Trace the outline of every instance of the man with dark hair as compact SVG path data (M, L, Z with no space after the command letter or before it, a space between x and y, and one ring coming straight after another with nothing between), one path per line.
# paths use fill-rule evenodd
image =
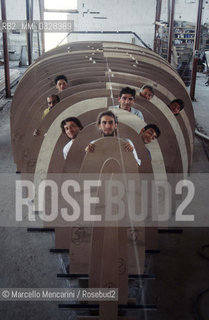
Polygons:
M145 84L145 86L144 84L140 90L140 96L141 96L147 100L150 100L154 95L154 90L152 86L150 85Z
M96 125L100 132L103 138L104 137L108 137L117 136L117 128L118 120L116 116L112 111L109 110L107 111L102 112L98 115ZM141 161L138 157L132 141L128 139L124 139L126 142L125 146L125 150L129 152L133 152L136 161L139 166L141 165ZM90 143L85 149L86 152L94 152L95 147L94 142L97 140L95 140L90 142Z
M110 106L110 110L112 107L113 109L117 108L125 110L134 114L143 120L144 120L144 118L141 112L133 107L133 105L135 101L135 97L136 93L135 89L133 89L129 87L126 87L121 89L120 94L118 98L119 105L118 105L111 107Z
M154 124L149 124L147 125L143 128L141 129L140 134L139 134L142 139L145 145L146 144L147 144L153 141L159 137L161 133L159 128Z
M58 95L53 94L47 97L47 103L48 107L44 110L42 116L42 121L45 117L54 106L59 102L60 102L60 99ZM41 134L40 129L35 129L33 133L33 136L37 136Z
M53 94L47 97L47 102L48 106L44 111L42 117L43 120L45 117L54 106L59 102L60 102L60 99L58 95Z
M176 100L171 101L169 105L168 106L173 114L176 116L177 116L184 107L184 103L183 100L179 99L174 99Z
M54 82L55 80L56 89L59 91L57 92L62 92L64 90L68 87L68 81L65 75L60 75L56 76Z
M114 132L110 132L112 133L107 135L110 136L118 135L117 134L117 129L118 119L117 117L112 111L108 110L107 111L101 112L97 117L96 125L99 129L101 124L102 120L101 122L102 117L107 116L113 118L113 121L112 119L111 124L114 122L115 124L114 128L115 128ZM103 133L105 137L105 132L103 132Z
M82 131L83 127L79 119L75 117L69 117L62 121L61 124L62 133L65 133L66 135L70 140L64 147L63 150L63 154L65 160L67 157L67 155L75 139L80 131L81 129Z

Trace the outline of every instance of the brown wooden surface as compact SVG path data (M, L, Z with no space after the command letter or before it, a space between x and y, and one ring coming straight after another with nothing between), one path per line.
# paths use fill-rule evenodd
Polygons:
M166 178L166 173L184 173L188 172L192 159L195 122L191 100L182 81L174 69L163 59L151 51L135 45L110 42L86 42L68 44L46 53L30 66L22 78L16 90L11 109L11 135L14 158L18 169L23 172L33 173L44 178L50 173L61 173L69 175L80 171L89 173L100 172L102 160L91 155L86 156L84 150L87 143L100 137L94 125L97 113L108 108L116 103L121 87L130 86L136 88L137 94L135 107L143 113L145 122L135 118L127 112L125 116L119 111L119 125L118 132L120 138L130 138L133 142L142 164L139 170L140 174L152 172L155 180L159 172ZM90 285L103 287L112 286L119 287L119 298L124 304L127 300L127 273L139 274L144 272L144 249L157 249L157 229L139 227L117 228L112 232L111 228L88 228L81 226L73 226L69 228L56 228L55 235L55 248L70 248L70 273L90 273ZM70 116L76 116L80 119L84 126L73 144L65 162L61 151L68 140L61 132L60 124L63 119ZM46 97L55 92L54 79L57 74L65 74L69 80L69 88L59 94L61 101L50 112L44 120L40 119L46 106ZM138 135L143 126L148 123L156 123L161 131L160 139L145 147ZM100 303L100 319L117 319L117 303ZM174 98L181 98L185 103L185 107L178 117L174 117L167 106ZM147 101L139 96L139 88L146 83L152 84L155 90L155 95L151 101ZM33 129L40 129L41 135L33 137ZM111 149L108 144L109 153L116 151ZM147 150L151 150L151 160ZM129 161L127 168L133 167ZM98 151L101 151L97 140ZM124 155L124 160L130 155ZM100 273L95 272L100 269Z
M180 98L184 99L186 103L185 108L185 112L188 109L191 115L192 109L188 105L192 103L188 99L188 95L181 82L176 81L175 76L175 72L165 63L157 63L153 64L151 59L156 59L156 54L152 57L149 51L149 57L145 57L142 55L141 63L139 64L133 65L133 57L131 54L128 58L118 53L119 57L116 60L115 52L111 52L111 48L108 53L108 63L112 72L124 71L122 73L131 73L136 75L139 74L140 76L144 75L154 82L155 80L155 73L158 78L157 82L165 86L165 88L169 88L169 85L172 84L170 90ZM20 105L20 101L25 105L24 112L24 114L36 98L37 94L36 91L39 91L39 97L42 92L46 92L46 79L50 80L51 76L51 86L55 74L56 68L62 71L61 67L66 62L64 61L66 55L66 61L71 58L74 64L78 56L78 52L74 55L76 56L67 54L49 57L41 62L37 63L37 67L30 68L30 72L28 70L24 78L26 78L20 82L16 95L16 104ZM94 66L97 76L102 69L104 73L105 67L101 68L92 64L90 70L89 68L92 77L94 73L92 69ZM11 118L15 119L15 123L19 123L20 119L17 115L14 118L15 110L20 110L20 108L15 108L15 101ZM19 133L20 128L17 128L13 137L12 142L18 135L22 138L21 132ZM41 74L43 74L45 78L41 81L44 85L38 83L37 80L41 78ZM49 77L50 68L53 69L54 74ZM101 52L94 52L94 58L98 53L101 59ZM72 79L76 73L70 69ZM78 79L79 77L79 69L80 65L78 63L77 71ZM85 78L85 67L82 76L79 78ZM192 117L187 117L193 126ZM44 69L44 65L48 65L48 70ZM30 77L30 73L36 74L36 76ZM20 100L18 98L18 92L20 92ZM22 99L23 94L27 99ZM31 81L35 81L34 85ZM175 78L172 79L172 74ZM36 82L37 83L37 89L36 90ZM119 63L121 59L122 63ZM12 127L15 127L13 123ZM76 71L75 65L74 70Z

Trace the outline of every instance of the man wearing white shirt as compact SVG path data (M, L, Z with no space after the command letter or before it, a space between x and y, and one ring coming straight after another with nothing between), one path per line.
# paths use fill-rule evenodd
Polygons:
M66 134L66 136L71 140L64 146L63 150L63 154L65 160L67 157L67 155L75 139L80 131L81 129L82 131L83 127L79 119L75 117L69 117L61 122L61 126L62 132Z
M142 128L139 134L142 140L145 145L146 149L148 152L150 160L152 159L150 151L146 146L148 144L155 140L160 136L161 132L157 125L153 124L149 124Z
M141 129L140 134L139 134L142 139L144 143L144 144L148 144L153 141L159 137L161 133L159 128L154 124L148 124L143 128Z
M135 89L133 89L129 87L125 87L124 89L123 87L118 98L119 105L113 106L109 108L117 109L117 108L125 110L134 114L140 118L140 119L144 120L143 114L138 110L133 107L135 101L135 97L136 93Z
M98 128L101 133L102 137L106 137L117 136L117 125L118 121L116 116L112 111L108 110L100 113L97 118L97 126ZM123 139L126 141L125 146L125 150L129 152L133 152L134 157L136 161L139 166L141 165L141 161L138 157L137 153L133 144L131 140L126 138L127 139ZM89 143L85 149L86 152L94 152L95 146L94 144L96 140L94 140Z

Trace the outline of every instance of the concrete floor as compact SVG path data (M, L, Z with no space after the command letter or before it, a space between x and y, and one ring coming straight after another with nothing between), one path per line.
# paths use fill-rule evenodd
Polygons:
M202 290L209 288L209 260L203 259L198 253L198 249L203 245L209 243L209 228L184 228L182 233L166 234L159 234L159 245L160 253L147 255L147 262L146 272L156 275L156 280L144 280L144 300L146 304L157 304L158 311L137 312L137 319L156 320L176 320L209 319L209 294L204 296L199 303L203 318L195 317L197 297ZM22 288L26 287L31 288L65 288L70 286L69 281L56 279L56 274L64 272L63 256L49 253L49 249L54 247L54 233L29 233L23 228L12 228L0 227L0 254L1 258L0 271L0 278L1 288ZM59 320L76 319L76 314L67 310L59 310L56 302L0 302L0 320L22 320L26 319L41 320L55 319ZM9 116L11 100L0 99L0 147L1 151L0 158L0 173L14 173L16 169L13 162L10 139ZM196 92L196 101L194 105L195 116L197 125L203 132L209 135L209 106L208 102L209 94L209 87L205 87L206 76L198 73ZM209 172L208 160L202 146L201 141L195 138L194 158L191 172Z
M209 137L209 124L208 120L209 102L209 86L206 86L205 84L208 78L209 77L202 73L197 73L197 78L195 94L195 100L197 100L193 102L194 110L195 117L198 128L200 128L202 132L206 133Z

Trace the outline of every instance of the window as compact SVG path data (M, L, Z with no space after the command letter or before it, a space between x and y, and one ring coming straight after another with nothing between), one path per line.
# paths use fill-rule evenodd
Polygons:
M69 9L70 10L76 10L77 8L77 0L64 0L60 1L54 0L44 0L44 10L45 8L44 16L44 20L60 20L67 21L67 17ZM62 44L65 44L67 41L67 33L56 32L56 33L51 32L49 33L45 33L45 47L46 51L47 51L55 47L62 41ZM61 11L63 12L59 12L59 10Z

